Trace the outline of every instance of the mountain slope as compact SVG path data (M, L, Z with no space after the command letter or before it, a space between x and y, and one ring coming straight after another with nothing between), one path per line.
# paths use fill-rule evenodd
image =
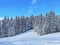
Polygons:
M26 32L15 36L13 37L1 38L0 39L0 45L60 45L60 31L59 33L55 33L46 35L40 36L36 34L37 33L33 31L35 30L30 30Z

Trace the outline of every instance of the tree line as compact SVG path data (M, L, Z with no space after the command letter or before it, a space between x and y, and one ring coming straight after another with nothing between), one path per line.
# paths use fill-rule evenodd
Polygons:
M21 17L17 16L13 19L12 17L10 18L5 16L3 20L0 20L0 37L7 37L16 35L22 33L26 32L28 30L33 29L33 27L34 21L33 23L34 19L34 16L32 14L30 17L26 17L22 16Z
M41 16L43 15L37 16L39 17L35 19L37 19L35 22L35 26L34 29L36 33L37 31L37 34L41 35L45 35L51 33L60 32L60 15L57 15L53 12L55 11L51 11L48 13L46 13L46 16Z
M35 32L37 32L37 34L43 35L56 32L60 32L60 16L58 15L54 15L56 14L52 11L48 12L50 13L46 13L46 16L44 16L41 14L40 14L37 16L32 15L28 17L23 16L19 17L21 16L17 16L14 18L11 17L11 18L5 16L3 20L0 20L0 37L6 37L13 36L18 34L23 33L29 30L34 29Z

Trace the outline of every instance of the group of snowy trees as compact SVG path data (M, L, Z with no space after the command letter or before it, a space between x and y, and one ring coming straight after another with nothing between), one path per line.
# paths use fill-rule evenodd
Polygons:
M12 17L10 18L5 16L3 20L0 20L0 37L7 37L16 35L22 33L26 32L28 30L34 29L35 32L37 32L37 34L43 35L56 32L60 32L60 16L58 15L59 16L55 15L56 14L52 11L50 11L50 12L45 15L47 16L44 16L41 14L37 16L31 15L30 17L26 17L22 16L21 17L17 16L13 19Z
M33 15L29 17L20 16L22 17L16 16L17 17L13 19L12 17L10 18L5 16L3 20L0 20L0 37L7 37L16 35L27 31L28 30L33 29L33 27L34 21L33 23L34 19L34 16Z
M35 21L35 25L34 29L37 33L38 34L43 35L56 32L60 32L60 16L58 15L59 16L55 15L56 14L52 11L50 11L50 12L45 15L47 16L41 16L43 15L38 16L37 20Z

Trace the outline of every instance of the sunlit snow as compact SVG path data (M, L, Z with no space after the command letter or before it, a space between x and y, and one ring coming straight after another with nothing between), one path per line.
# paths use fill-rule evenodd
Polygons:
M60 45L60 33L57 33L49 34L41 36L39 35L35 32L33 31L35 30L30 30L26 32L15 36L13 37L1 38L0 39L0 45Z

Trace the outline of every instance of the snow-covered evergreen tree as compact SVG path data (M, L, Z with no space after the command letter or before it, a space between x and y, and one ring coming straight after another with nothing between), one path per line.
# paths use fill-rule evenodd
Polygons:
M53 33L53 32L56 32L57 27L56 27L56 19L55 19L55 15L54 12L50 11L51 12L46 14L45 21L41 20L41 19L43 19L43 18L40 18L40 20L39 20L40 22L38 23L38 25L35 27L39 29L34 29L37 30L37 33L41 35L48 34L48 33ZM41 21L40 20L41 20ZM42 21L43 21L43 22ZM41 22L41 23L40 23Z
M41 27L43 22L43 17L41 13L39 16L36 16L34 28L40 28L41 29L40 25ZM38 34L40 30L41 31L42 30L36 29L34 30L37 31Z
M7 25L8 21L7 17L5 15L5 18L4 18L2 26L3 27L2 31L3 29L3 35L6 37L8 37L8 29Z
M16 34L19 34L19 16L16 16L15 21L15 28Z

